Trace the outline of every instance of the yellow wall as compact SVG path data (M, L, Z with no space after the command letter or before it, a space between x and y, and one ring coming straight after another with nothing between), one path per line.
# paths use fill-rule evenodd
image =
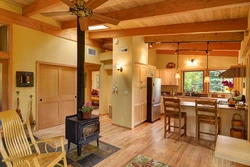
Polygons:
M140 37L123 37L117 38L119 41L119 43L113 45L113 73L112 88L116 86L118 87L118 92L114 92L112 93L110 101L113 107L112 120L113 123L124 127L133 128L132 117L133 113L132 108L133 99L132 84L134 62L138 62L148 64L148 53L147 44L144 43L144 38ZM123 65L123 72L118 72L115 65ZM120 51L123 48L128 48L128 52L124 53Z
M157 58L156 54L156 50L154 49L148 49L148 64L151 65L156 66L157 65L156 56Z
M179 68L180 70L199 69L206 69L207 63L207 58L206 56L194 55L179 55ZM208 56L208 68L211 69L228 69L230 66L239 64L238 63L238 58L236 57L216 56ZM172 62L176 63L177 59L176 55L175 54L169 55L171 54L159 54L156 56L156 60L157 64L156 65L157 69L165 69L167 64L167 63ZM188 65L188 63L187 63L189 59L195 59L197 60L197 64L195 65Z
M24 118L28 116L29 112L29 95L33 95L33 113L36 117L36 97L36 79L36 61L41 61L74 66L76 66L77 62L77 46L76 42L71 41L60 38L41 32L20 26L14 24L13 29L13 37L12 72L13 72L12 77L13 82L12 85L12 109L16 109L16 90L20 91L20 108L22 112ZM27 71L34 72L34 87L16 87L16 71ZM96 48L98 56L94 57L87 56L87 47L90 47L85 45L85 53L86 55L85 62L100 64L99 58L99 54L102 50Z
M112 88L116 86L118 87L118 92L112 93L111 100L113 113L112 114L112 123L126 127L131 127L132 119L131 117L132 113L131 107L132 105L131 99L132 95L132 64L133 48L133 44L132 37L122 37L120 38L116 38L120 41L119 42L116 46L116 44L113 45L113 73ZM123 72L120 72L116 70L116 65L122 65L123 67ZM128 52L124 53L121 53L120 50L122 48L128 48ZM128 90L128 95L124 95L124 90Z

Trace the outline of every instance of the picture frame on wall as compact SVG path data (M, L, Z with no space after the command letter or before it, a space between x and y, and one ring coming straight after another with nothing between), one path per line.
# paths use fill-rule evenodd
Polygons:
M33 72L20 71L16 71L16 86L19 87L33 87L34 85L34 77Z

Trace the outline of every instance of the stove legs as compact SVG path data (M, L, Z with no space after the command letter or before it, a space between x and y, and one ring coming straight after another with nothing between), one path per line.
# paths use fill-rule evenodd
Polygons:
M77 144L77 151L79 157L81 155L82 145L83 144ZM68 152L70 149L70 141L68 141ZM99 147L99 138L95 141L97 141L97 147Z

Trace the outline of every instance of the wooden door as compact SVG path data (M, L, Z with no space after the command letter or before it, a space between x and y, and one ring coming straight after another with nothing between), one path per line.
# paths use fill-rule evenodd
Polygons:
M0 111L3 111L8 109L9 108L8 95L8 60L0 60L0 69L1 73L0 77L1 76L0 80L1 78L0 88L1 86L0 91L0 101L1 99L0 106Z
M38 95L38 129L42 129L59 125L64 123L66 115L72 115L77 113L76 108L76 68L68 67L55 66L51 65L41 64L39 67L37 80L38 84L37 83Z

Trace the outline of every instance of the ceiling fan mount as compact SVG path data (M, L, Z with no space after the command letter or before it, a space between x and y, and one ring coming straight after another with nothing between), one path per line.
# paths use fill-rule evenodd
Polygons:
M76 5L69 7L69 11L70 13L83 18L84 17L92 17L93 15L93 11L92 11L84 6L85 5L78 6L80 5Z
M108 1L109 0L89 0L88 2L84 2L84 0L72 0L74 1L66 0L60 0L64 3L69 6L69 11L50 12L48 13L41 13L42 15L50 17L51 16L73 15L79 16L77 18L77 19L80 25L80 27L82 31L88 30L88 18L94 19L100 21L104 23L109 23L114 25L118 25L120 21L116 19L100 14L93 12L93 10Z

